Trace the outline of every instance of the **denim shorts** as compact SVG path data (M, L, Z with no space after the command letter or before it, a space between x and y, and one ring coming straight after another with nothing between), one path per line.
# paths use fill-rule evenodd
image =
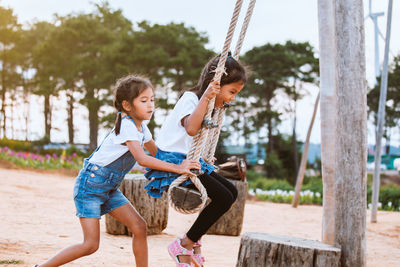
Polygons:
M76 217L99 218L103 215L108 213L115 209L128 203L130 203L128 199L124 196L120 190L118 189L124 177L124 174L116 172L104 167L91 163L85 162L85 166L80 172L76 179L73 191L73 195L76 208Z

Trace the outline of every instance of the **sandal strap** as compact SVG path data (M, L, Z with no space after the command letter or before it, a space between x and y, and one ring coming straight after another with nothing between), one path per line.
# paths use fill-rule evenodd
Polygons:
M199 247L197 246L202 246L202 244L201 240L199 240L193 244L195 245L193 246Z
M197 265L202 266L204 265L205 259L201 254L194 254L193 256L193 260L195 261Z
M173 255L178 256L182 256L186 255L193 256L193 251L185 248L181 246L179 237L176 240L171 243L168 247L168 248Z

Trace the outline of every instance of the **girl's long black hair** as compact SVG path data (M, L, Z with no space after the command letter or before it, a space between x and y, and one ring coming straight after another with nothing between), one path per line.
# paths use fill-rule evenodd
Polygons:
M220 84L221 88L224 85L237 82L241 82L246 83L247 79L247 75L245 67L238 61L231 56L231 52L229 52L228 57L225 64L225 72L222 76ZM203 69L201 73L200 77L196 86L185 91L193 91L198 96L199 100L206 90L209 84L215 76L215 72L221 55L217 55L208 62ZM184 91L180 95L181 96L183 95Z

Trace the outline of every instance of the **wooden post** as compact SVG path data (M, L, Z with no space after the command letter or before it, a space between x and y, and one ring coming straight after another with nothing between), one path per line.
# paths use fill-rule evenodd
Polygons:
M168 208L169 208L167 196L165 193L161 198L155 198L151 197L145 192L144 187L148 181L143 175L135 175L129 174L125 176L120 188L122 192L132 204L139 213L145 220L147 224L147 234L159 234L166 228L168 220ZM132 235L125 226L106 213L106 229L107 233L119 235Z
M318 108L320 96L319 92L315 101L314 108L314 109L309 127L304 145L301 161L297 176L295 190L294 196L292 202L292 207L296 208L298 206L300 194L301 189L308 160L308 154L310 137Z
M367 130L365 58L363 0L337 0L333 1L319 0L319 16L321 87L321 133L322 161L324 185L323 242L332 243L342 248L341 259L341 266L365 266L366 256L366 188Z
M380 94L378 114L378 125L376 133L375 158L375 165L373 181L372 199L371 220L372 224L377 222L377 209L379 197L380 179L381 152L381 142L383 134L384 121L387 90L388 76L388 59L389 53L390 35L391 29L392 7L392 0L389 0L388 10L387 25L386 34L385 49L383 69L382 74L381 81Z
M300 266L305 267L335 267L340 266L340 249L316 241L286 236L273 235L257 233L247 233L242 236L238 255L238 259L236 267L276 267L284 266L291 267L296 267Z
M336 95L337 81L336 58L335 27L335 20L334 16L335 12L334 1L330 1L318 0L318 7L319 35L319 41L320 57L319 61L320 67L320 91L321 95L320 104L321 132L321 158L323 186L323 207L322 230L322 241L327 244L334 245L335 223L334 205L335 155L335 132L334 127L336 124Z
M341 267L366 266L366 187L367 173L366 169L367 155L367 91L365 67L365 50L363 0L336 0L336 9L335 16L336 20L337 70L338 78L336 95L337 99L337 109L333 112L337 113L335 157L335 244L342 246Z
M215 223L211 227L207 232L207 234L226 235L232 236L236 236L240 235L242 229L244 216L244 211L247 194L248 188L248 184L246 181L234 180L228 180L235 185L238 191L238 195L237 199L229 210Z

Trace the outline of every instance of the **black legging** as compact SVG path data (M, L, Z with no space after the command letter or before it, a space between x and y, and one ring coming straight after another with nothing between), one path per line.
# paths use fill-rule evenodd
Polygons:
M238 193L236 188L233 184L223 177L214 172L209 175L207 174L203 174L198 177L203 185L207 191L208 197L212 199L211 203L204 208L188 232L187 237L194 242L198 241L217 220L226 212L227 212L235 201Z

